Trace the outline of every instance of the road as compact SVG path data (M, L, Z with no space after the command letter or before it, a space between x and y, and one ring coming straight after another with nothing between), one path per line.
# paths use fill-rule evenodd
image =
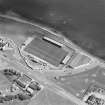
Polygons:
M59 86L54 83L51 81L46 79L44 75L41 73L37 71L33 71L33 70L25 66L24 66L16 60L15 59L11 60L8 60L10 59L3 57L1 54L0 57L2 57L5 61L9 62L7 63L9 64L15 68L19 71L24 73L34 79L41 83L44 87L45 88L46 88L65 98L68 99L76 104L82 105L86 105L86 104L76 97L70 93L67 92ZM97 61L96 62L92 62L92 64L88 65L87 66L87 67L89 70L97 65L99 65L103 67L105 67L105 65L103 61L102 62L89 54L79 48L71 42L69 41L65 41L68 43L66 43L70 48L71 46L77 50L77 48L79 52L82 52L86 54L91 58L92 58L93 61ZM12 18L13 19L17 21L30 24L36 27L41 28L46 31L50 30L49 29L40 27L39 25L36 25L26 21L24 21L20 19L18 19L14 17L15 18ZM83 67L75 70L73 70L74 74L77 73L82 72L86 69L84 69L86 66ZM55 35L59 35L60 34L56 34L51 31L48 31L51 33ZM9 20L10 18L11 20L11 17L8 16ZM3 17L5 17L4 15Z
M68 99L76 104L80 103L78 104L80 105L86 105L86 104L76 97L70 93L67 92L62 88L51 81L46 79L43 75L44 74L39 73L41 72L31 70L30 68L24 66L20 63L14 59L15 60L8 60L10 59L3 57L1 54L0 57L2 58L9 64L15 68L19 71L24 73L29 76L35 80L40 82L42 85L43 86L45 86L43 87L49 89L53 92L54 92L59 95L67 99Z

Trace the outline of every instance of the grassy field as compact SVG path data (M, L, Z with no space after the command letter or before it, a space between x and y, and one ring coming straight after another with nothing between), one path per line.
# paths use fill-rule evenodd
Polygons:
M13 11L17 13L23 17L28 19L29 20L33 20L42 24L45 24L56 29L57 30L61 31L66 37L74 42L83 48L91 53L104 59L105 59L105 49L104 47L105 43L104 39L105 40L105 17L105 2L102 0L60 0L18 0L1 0L0 5L0 11L4 13L8 11Z

